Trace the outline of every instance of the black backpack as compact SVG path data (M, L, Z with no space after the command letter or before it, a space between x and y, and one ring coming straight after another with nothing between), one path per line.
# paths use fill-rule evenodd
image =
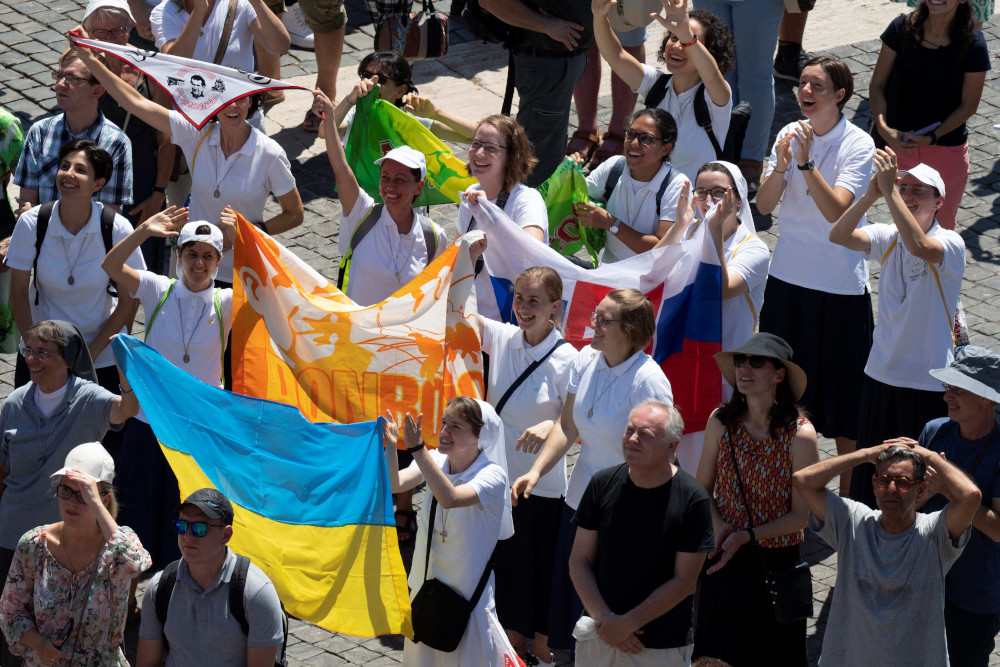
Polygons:
M694 111L697 124L705 131L713 146L717 159L736 163L740 158L749 120L752 114L752 105L744 100L732 107L729 128L724 145L720 144L714 133L703 83L700 83L694 99ZM645 100L646 107L656 107L664 99L672 74L661 73L650 89Z
M605 205L608 202L623 173L626 163L624 158L620 160L616 160L615 164L610 168L603 194ZM657 193L655 202L657 219L660 220L661 206L661 200L673 177L673 171L671 167L661 183Z
M37 287L37 263L39 254L46 235L49 221L55 205L54 200L41 205L37 219L35 247L35 254L32 266L33 272L33 279L36 290L34 304L39 305L39 295ZM113 246L112 235L115 217L115 211L106 205L102 204L102 210L100 222L101 232L106 254L110 251ZM113 297L118 297L115 282L109 279L107 288L107 293Z
M465 0L461 15L461 20L477 39L481 40L485 43L507 44L510 34L509 26L501 20L481 7L478 0Z
M250 562L250 558L236 554L237 562L230 580L229 593L229 604L230 612L235 620L239 623L244 634L249 635L249 624L246 616L244 604L244 593ZM177 571L180 561L176 560L166 566L161 574L154 600L156 614L161 626L165 627L171 598L176 583ZM288 620L287 615L282 604L283 641L276 655L275 667L287 667L286 651L288 632ZM165 634L163 634L164 653L169 652L169 646ZM169 590L169 595L162 595L164 590Z

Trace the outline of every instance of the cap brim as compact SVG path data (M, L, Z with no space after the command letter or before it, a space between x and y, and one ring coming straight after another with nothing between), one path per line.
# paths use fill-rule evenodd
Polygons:
M804 393L807 383L807 376L803 369L796 364L780 359L776 359L786 370L786 374L789 380L795 401L799 401ZM736 380L735 367L733 363L733 356L740 351L736 350L719 352L713 355L721 373L730 386L736 389ZM773 359L775 358L767 355L761 355Z
M184 506L193 506L197 508L210 518L223 519L226 517L226 513L219 513L218 511L207 504L199 501L185 501L187 502L182 502L176 506L175 511L179 513Z
M952 367L946 367L928 371L930 375L943 383L964 389L981 397L996 403L1000 403L1000 393L983 383L974 379Z

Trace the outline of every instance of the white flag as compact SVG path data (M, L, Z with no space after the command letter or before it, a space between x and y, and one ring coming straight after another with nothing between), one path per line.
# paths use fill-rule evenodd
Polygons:
M192 59L139 49L130 45L121 46L116 44L77 37L71 34L69 39L73 44L92 48L118 58L154 81L170 95L177 110L196 128L201 129L209 119L235 100L258 93L275 90L305 88L250 72Z

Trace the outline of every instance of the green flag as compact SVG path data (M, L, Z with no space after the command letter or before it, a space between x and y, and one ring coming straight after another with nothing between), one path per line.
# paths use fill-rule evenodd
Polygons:
M379 191L380 166L373 163L395 147L406 145L424 154L427 165L427 177L425 186L413 205L418 206L448 203L459 203L459 193L478 181L467 174L466 164L456 157L450 149L419 122L416 118L379 98L377 85L369 94L357 101L354 119L345 153L361 188L378 202L382 202Z
M564 255L573 255L582 248L586 248L594 267L598 265L598 256L606 241L606 230L579 225L573 210L574 202L585 203L589 201L587 184L581 168L574 160L568 158L563 161L552 175L537 188L544 200L548 211L550 242L551 247Z

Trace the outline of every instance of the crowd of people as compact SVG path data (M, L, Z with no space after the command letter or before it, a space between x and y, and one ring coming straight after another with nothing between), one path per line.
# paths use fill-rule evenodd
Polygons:
M322 135L339 196L340 288L361 307L379 303L416 277L452 240L415 201L429 181L426 155L401 145L380 157L377 189L365 191L345 150L358 99L375 90L439 137L467 147L467 173L476 179L458 207L458 236L476 229L483 200L497 205L533 242L548 244L548 211L537 189L568 155L585 168L589 201L573 205L579 224L604 231L603 266L686 240L703 224L720 263L722 401L701 432L686 432L673 392L690 378L672 377L647 353L656 328L654 306L636 289L611 289L590 313L592 341L579 352L563 338L563 280L553 266L528 267L512 283L513 324L483 306L477 320L486 365L486 397L454 397L443 411L435 450L420 438L423 415L386 413L385 454L415 616L427 613L427 590L444 586L468 602L472 613L449 648L420 632L403 646L405 665L498 665L494 619L525 664L553 664L556 650L572 651L578 665L807 665L806 619L812 614L808 567L800 551L808 528L838 553L838 569L820 661L825 665L864 665L880 655L917 664L987 666L1000 626L1000 355L969 343L960 301L965 259L960 203L969 173L967 120L976 112L991 59L967 2L922 0L886 28L869 87L871 122L865 130L843 114L856 88L847 63L782 40L788 16L779 0L660 0L657 20L667 31L655 54L667 71L645 64L646 28L622 22L614 1L479 0L478 5L506 25L519 112L470 120L445 111L417 92L410 63L395 52L368 53L348 94L338 98L335 84L347 17L341 0L305 0L295 12L313 32L318 82L302 128ZM286 153L266 132L266 109L285 100L275 92L234 99L198 130L138 71L91 48L72 46L52 73L59 111L27 128L19 160L3 160L19 191L6 257L13 315L21 335L13 390L0 408L0 571L8 572L0 604L0 665L120 665L125 624L140 621L137 665L189 665L211 654L222 664L270 665L280 658L283 611L268 576L229 548L235 510L220 491L202 488L181 502L177 481L108 343L131 328L142 305L147 344L204 383L230 388L235 210L267 234L279 235L303 223L304 209ZM280 56L292 42L284 3L259 0L89 0L79 30L87 37L278 76ZM802 118L772 134L774 75L794 78ZM601 136L594 102L602 59L614 73L612 123ZM496 249L485 239L469 244L479 290L492 290L486 266ZM773 254L755 232L752 204L761 215L775 212L779 238ZM881 263L877 326L872 306L869 260ZM837 455L820 461L819 435L836 440ZM881 201L889 217L869 223L867 213ZM428 492L418 513L411 494L422 483ZM569 476L566 455L576 442L581 449ZM568 137L572 99L581 123ZM152 576L139 603L136 588L144 573Z

